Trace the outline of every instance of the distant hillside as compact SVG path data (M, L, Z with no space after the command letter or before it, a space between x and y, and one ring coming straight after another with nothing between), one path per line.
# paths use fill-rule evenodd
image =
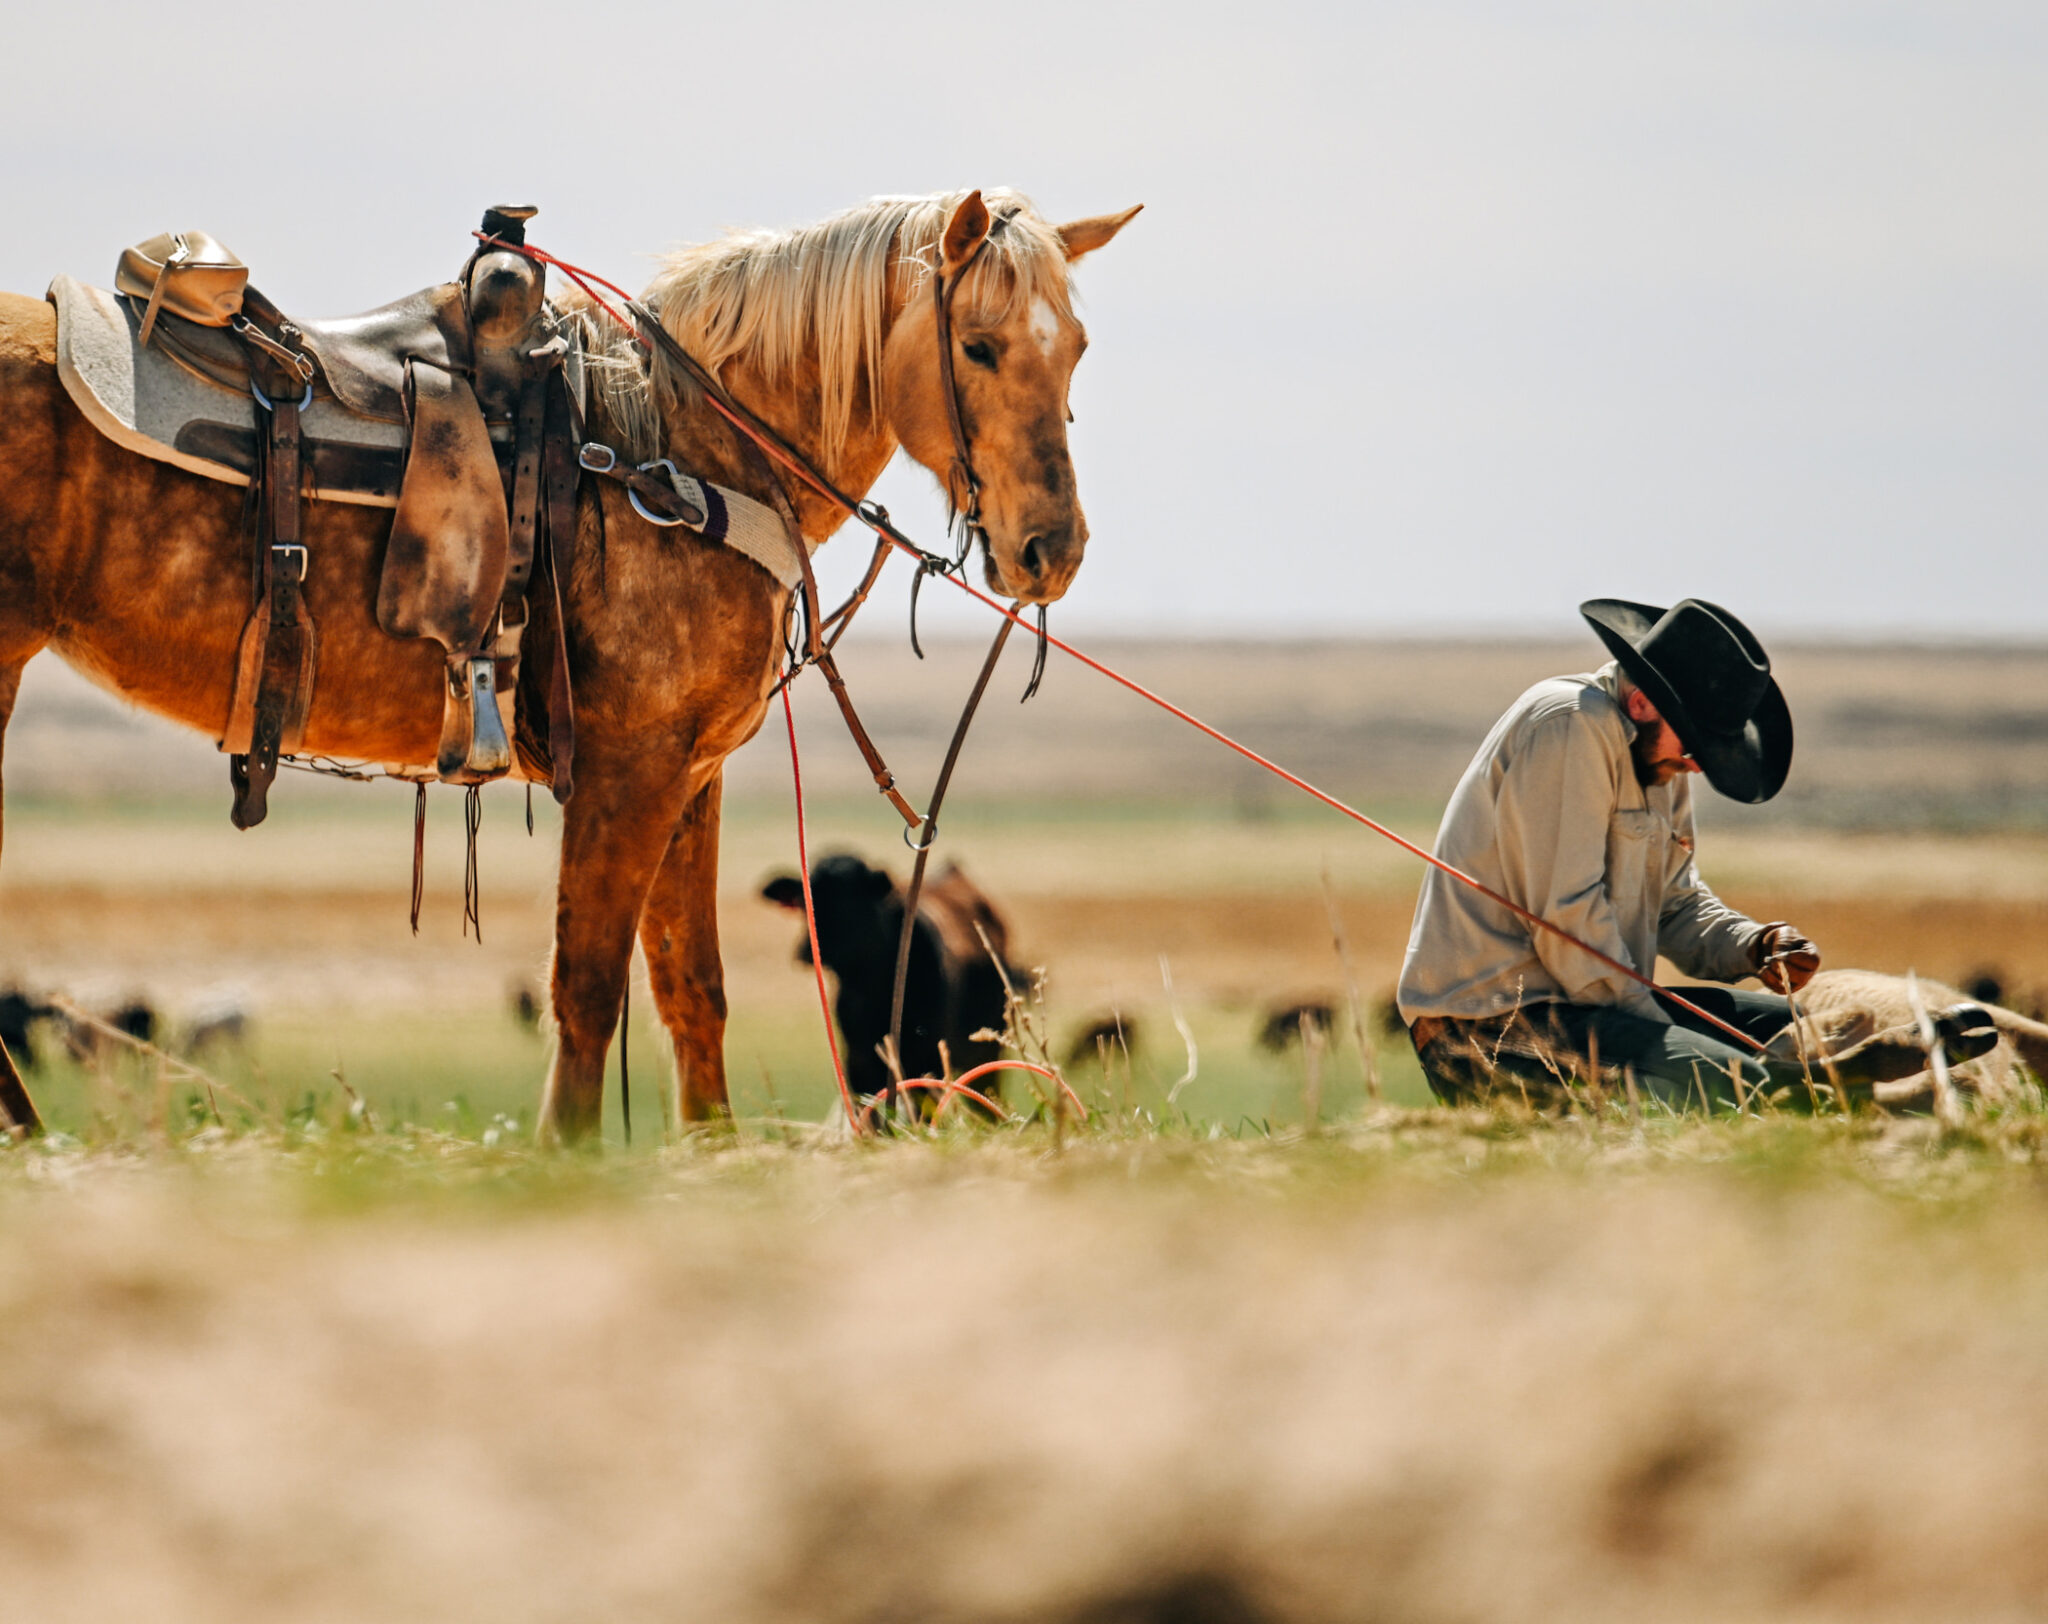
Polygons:
M1442 803L1489 724L1522 689L1545 676L1591 667L1598 650L1590 638L1566 643L1103 641L1090 651L1329 790L1377 807L1422 812ZM2048 647L1809 646L1780 651L1776 662L1798 724L1798 755L1789 787L1765 816L1843 825L1967 827L2048 823ZM994 681L955 783L962 800L1209 800L1264 816L1287 804L1293 792L1184 725L1055 652L1038 699L1019 707L1030 651L1019 636ZM206 739L131 709L45 655L31 665L5 746L9 798L226 797L225 766ZM847 643L842 663L864 720L917 800L936 769L981 651L959 642L938 645L919 663L899 640ZM818 795L865 795L869 784L819 678L799 683L797 710L808 784ZM749 800L787 794L788 755L779 711L729 767L728 794ZM349 794L353 790L293 776L286 794Z

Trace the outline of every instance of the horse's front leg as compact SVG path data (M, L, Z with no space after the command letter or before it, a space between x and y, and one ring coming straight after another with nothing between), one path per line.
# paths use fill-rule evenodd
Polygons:
M539 1127L542 1142L576 1143L600 1131L606 1058L622 1005L635 930L653 878L673 838L684 803L687 752L601 751L579 740L575 792L565 809L552 987L558 1046L543 1098Z
M714 776L683 812L646 900L641 920L641 940L655 1003L672 1038L677 1094L682 1120L705 1120L729 1110L723 1048L727 1008L718 935L716 897L722 776Z

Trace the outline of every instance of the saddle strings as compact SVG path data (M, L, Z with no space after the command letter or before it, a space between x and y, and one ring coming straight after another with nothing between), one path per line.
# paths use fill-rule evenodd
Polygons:
M410 924L412 935L418 937L424 890L424 861L426 810L426 785L424 780L417 782L414 815L413 860L411 890Z
M481 946L480 887L478 863L478 838L481 820L481 785L471 784L466 791L464 812L466 841L464 887L464 932L465 938L473 925L477 943Z

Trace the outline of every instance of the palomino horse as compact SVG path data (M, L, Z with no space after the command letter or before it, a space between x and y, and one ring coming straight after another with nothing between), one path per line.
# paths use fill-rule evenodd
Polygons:
M845 492L864 494L900 444L962 504L926 278L965 267L952 315L955 386L975 460L990 588L1030 604L1057 600L1075 577L1087 534L1066 442L1068 381L1086 341L1072 310L1067 265L1110 240L1135 211L1052 226L1012 192L875 200L807 228L736 235L679 253L643 296L668 331ZM577 710L575 791L565 810L551 992L559 1039L540 1114L543 1138L583 1139L599 1125L604 1071L637 928L659 1011L672 1037L682 1115L698 1120L725 1110L723 981L715 907L722 762L761 725L771 695L790 594L749 558L686 532L644 524L619 488L587 480L564 610ZM79 415L57 377L52 306L0 293L0 728L5 728L25 662L45 646L136 703L219 737L250 591L242 490L119 449ZM374 615L388 512L319 502L305 513L306 601L320 628L320 664L304 735L305 752L375 762L432 762L442 723L440 646L384 634ZM698 475L767 501L763 466L666 366L630 356L622 330L590 314L598 380L591 434L641 459L663 454ZM518 699L520 759L546 781L544 661L527 660ZM809 543L831 535L845 514L792 478L786 493ZM527 649L549 646L548 607L537 603Z

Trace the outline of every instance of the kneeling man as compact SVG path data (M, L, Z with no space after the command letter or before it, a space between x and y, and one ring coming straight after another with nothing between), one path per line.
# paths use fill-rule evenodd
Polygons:
M1806 1102L1788 1000L1819 968L1820 950L1788 922L1758 923L1723 904L1700 879L1694 858L1693 774L1740 803L1767 802L1785 783L1794 744L1791 718L1762 646L1741 622L1720 607L1690 598L1668 609L1598 598L1580 610L1614 658L1596 672L1546 680L1524 694L1493 728L1450 798L1435 854L1521 907L1647 977L1661 954L1688 975L1725 984L1756 975L1772 992L1687 988L1686 1000L1770 1048L1761 1056L1668 999L1435 868L1423 883L1397 997L1432 1090L1449 1102L1500 1090L1545 1095L1595 1057L1602 1070L1630 1068L1640 1090L1669 1104L1738 1105L1753 1092L1798 1084L1795 1101ZM1911 1028L1894 1028L1828 1060L1839 1082L1861 1088L1925 1071L1928 1061ZM1936 1020L1951 1059L1962 1061L1987 1046L1974 1010L1959 1005Z

